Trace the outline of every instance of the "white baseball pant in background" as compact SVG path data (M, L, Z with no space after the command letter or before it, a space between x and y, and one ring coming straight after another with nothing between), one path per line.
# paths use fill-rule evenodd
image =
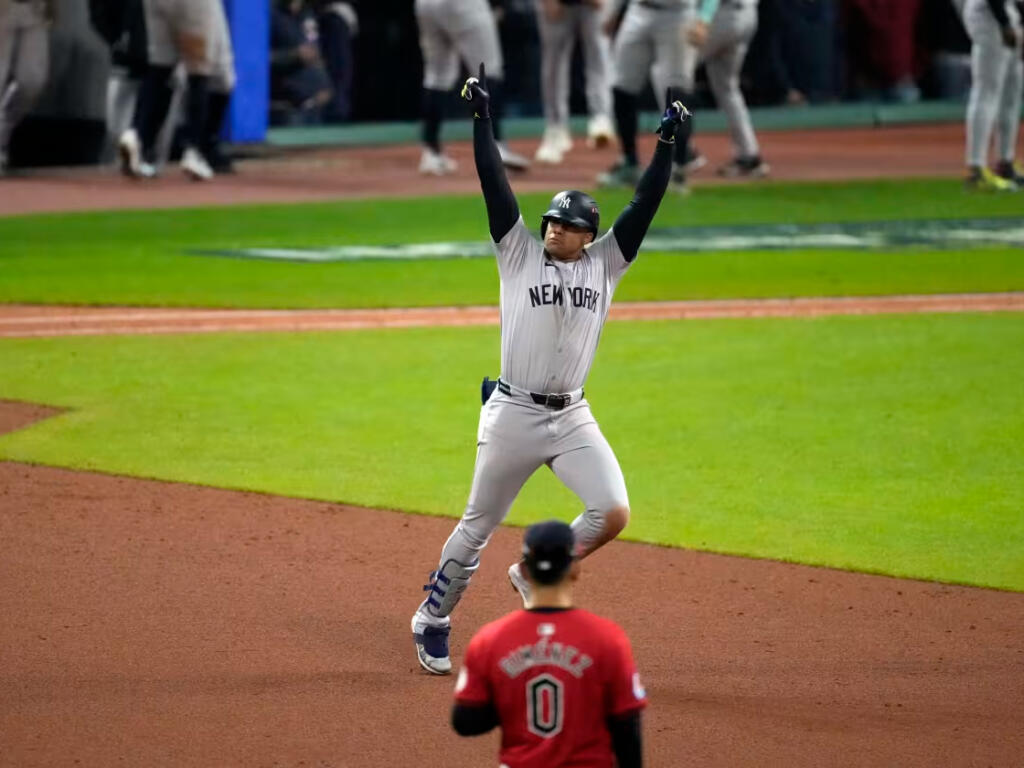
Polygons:
M544 114L546 125L568 129L570 88L570 68L575 41L579 40L583 57L587 106L590 117L603 116L611 119L610 60L610 43L601 29L601 11L593 6L581 5L562 6L560 19L553 21L547 18L541 3L537 4L537 17L541 48L541 79Z
M966 0L964 7L964 23L972 42L971 64L972 82L966 117L966 164L970 167L986 166L993 128L997 128L997 151L999 160L1010 161L1014 159L1019 128L1021 104L1021 92L1024 85L1024 62L1022 58L1022 28L1020 15L1014 2L1008 1L1005 5L1008 17L1017 34L1017 44L1015 48L1006 47L1000 28L985 0Z
M740 88L740 75L750 42L757 30L757 0L723 0L716 13L709 28L708 37L701 51L701 58L705 64L710 85L718 106L725 114L736 157L741 158L751 158L759 155L760 151L747 105Z

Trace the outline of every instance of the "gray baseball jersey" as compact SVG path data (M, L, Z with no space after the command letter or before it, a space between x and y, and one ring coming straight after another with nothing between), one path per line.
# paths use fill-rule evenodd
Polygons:
M433 90L447 90L453 87L459 75L460 59L470 73L475 73L480 63L484 63L488 76L497 79L503 79L503 62L496 23L492 12L486 0L415 0L415 11L419 32L420 46L424 62L423 73L423 87Z
M1016 49L1005 46L1000 28L986 0L966 0L963 12L965 26L972 42L971 66L972 82L966 115L966 165L979 167L986 166L993 130L997 129L997 152L999 160L1012 161L1015 155L1020 119L1022 85L1024 85L1024 62L1022 58L1022 28L1021 17L1014 1L1006 0L1005 5L1007 16L1017 35Z
M521 218L495 247L501 282L502 376L509 384L538 393L566 393L581 389L590 369L615 288L628 267L611 230L588 247L578 261L563 262L546 257L542 244L530 231Z

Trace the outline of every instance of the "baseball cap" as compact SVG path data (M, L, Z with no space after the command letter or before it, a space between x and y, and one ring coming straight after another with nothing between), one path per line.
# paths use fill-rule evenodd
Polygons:
M524 535L523 552L523 560L531 578L539 584L554 584L561 580L574 558L575 541L573 532L570 526L560 520L550 520L530 526Z

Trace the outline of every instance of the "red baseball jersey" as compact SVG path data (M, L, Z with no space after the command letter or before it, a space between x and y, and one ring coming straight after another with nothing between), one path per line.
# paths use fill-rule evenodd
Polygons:
M628 637L616 623L581 609L519 611L484 626L470 641L456 685L455 696L458 705L494 704L502 727L501 763L508 768L612 768L615 762L606 721L609 716L626 714L646 706L646 696L637 673Z

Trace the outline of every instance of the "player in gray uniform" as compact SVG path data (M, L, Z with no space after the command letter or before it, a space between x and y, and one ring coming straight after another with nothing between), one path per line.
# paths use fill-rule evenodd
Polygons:
M462 92L474 109L474 151L500 276L501 334L501 375L493 392L487 393L479 422L474 476L465 512L442 549L439 565L425 589L430 592L411 620L419 664L433 674L449 674L451 667L448 644L451 613L480 563L480 554L528 478L545 463L583 502L584 510L571 525L582 558L614 538L628 522L629 506L624 479L615 455L600 430L582 393L616 285L633 261L668 186L675 140L686 138L689 114L680 102L670 104L662 120L655 157L640 181L633 199L606 234L598 238L599 210L593 198L574 189L558 193L542 218L540 243L525 224L501 164L492 131L483 66L479 78L469 78ZM515 564L509 568L509 579L527 602L529 588Z
M964 23L972 42L972 84L966 115L966 145L967 185L972 188L995 191L1012 191L1024 185L1024 170L1015 164L1015 157L1021 107L1021 93L1024 82L1024 62L1022 58L1022 35L1021 10L1013 0L966 0L963 10ZM988 154L994 127L998 138L998 161L995 175L988 169Z
M588 144L602 148L612 140L614 132L611 103L609 42L602 30L602 6L605 0L537 0L537 20L541 45L541 78L545 123L544 135L534 157L538 162L557 164L562 162L564 154L571 149L573 143L569 126L570 68L575 42L579 42L583 56L587 105L590 116L588 127Z
M415 0L415 11L423 60L422 133L423 148L419 168L420 173L439 176L456 172L456 162L442 151L440 131L448 95L458 79L460 60L470 71L481 60L494 75L495 130L503 163L512 170L525 170L529 165L529 161L511 150L502 142L499 117L500 83L503 76L503 62L495 18L486 0Z
M141 85L131 128L121 135L119 142L123 173L134 178L149 178L157 173L151 161L156 137L166 115L170 94L169 82L175 66L180 62L184 65L188 78L186 113L186 146L181 157L181 169L191 178L202 181L213 178L213 171L203 153L203 147L208 143L211 78L215 78L221 91L233 87L235 74L230 38L221 0L143 0L148 45L146 74Z
M46 85L49 72L49 20L51 12L50 0L0 0L0 176L5 173L8 162L7 152L12 132L17 124L30 110Z
M730 177L762 177L768 174L770 168L760 157L760 149L749 113L739 83L740 74L749 45L757 29L757 0L722 0L709 26L702 21L698 22L691 31L690 39L699 47L700 59L705 64L709 82L717 104L726 117L734 150L734 158L717 170L719 175Z
M615 31L614 52L613 104L616 128L621 148L621 158L610 170L598 176L600 186L632 186L640 176L636 144L637 118L637 101L650 78L657 94L671 90L675 100L693 92L697 50L687 36L691 26L699 20L697 0L613 0L608 31ZM704 159L692 151L689 141L678 143L675 149L675 163L671 184L676 191L685 191L686 173L704 164ZM615 22L625 1L630 3L616 31ZM718 0L705 0L707 9L717 8Z

